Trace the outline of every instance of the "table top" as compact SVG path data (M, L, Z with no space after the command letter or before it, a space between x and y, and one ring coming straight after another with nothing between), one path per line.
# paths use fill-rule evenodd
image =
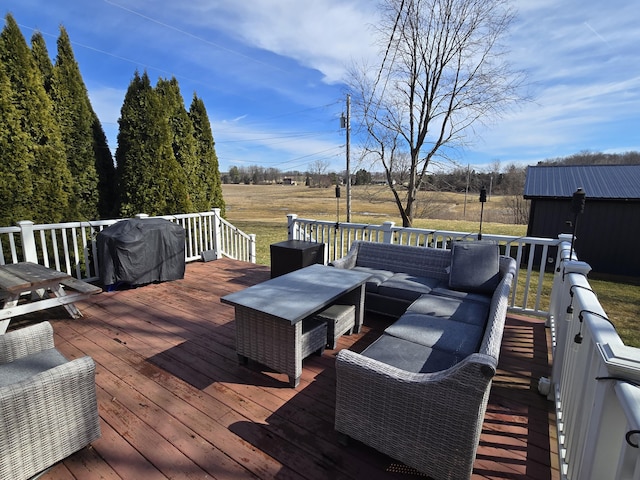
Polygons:
M221 298L222 302L232 305L245 307L289 321L293 324L333 303L337 298L362 285L369 279L370 274L327 266L318 264L314 264L225 296Z
M71 277L67 274L32 262L23 262L14 264L0 265L0 290L6 291L12 294L17 294L34 289L45 288L60 281Z

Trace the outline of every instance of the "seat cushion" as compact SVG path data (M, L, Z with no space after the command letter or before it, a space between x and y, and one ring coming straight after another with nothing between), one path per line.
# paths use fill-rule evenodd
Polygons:
M352 269L354 270L370 274L371 276L367 281L365 285L366 291L377 292L379 285L393 276L394 272L381 269L372 268L372 267L357 266Z
M389 297L398 298L411 301L417 299L420 295L428 293L434 288L442 283L439 279L417 276L405 273L396 273L390 278L381 283L378 287L378 293Z
M493 293L497 287L500 280L499 265L499 248L497 244L491 242L471 241L459 241L453 243L449 276L449 288L466 292Z
M492 299L492 295L488 294L471 292L465 292L457 290L453 290L442 286L440 286L433 289L429 294L435 295L462 300L470 300L484 303L490 305Z
M462 300L429 294L421 296L408 307L407 312L423 314L435 317L446 318L452 321L456 321L476 325L484 329L487 321L490 305L483 302L478 302L470 300Z
M464 357L478 350L484 331L481 327L474 325L417 313L407 312L393 324L385 329L385 333L403 339L428 347Z
M374 342L362 352L362 355L371 358L400 369L414 373L429 373L441 371L451 367L463 359L464 357L447 352L430 348L410 341L389 335L383 334Z
M37 353L25 356L6 364L0 365L0 387L10 385L25 380L34 375L63 364L68 361L57 349L54 348L41 351Z

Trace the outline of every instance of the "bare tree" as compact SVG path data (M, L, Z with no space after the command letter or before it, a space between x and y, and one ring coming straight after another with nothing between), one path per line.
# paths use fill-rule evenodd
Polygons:
M529 201L524 199L524 189L526 178L526 167L511 164L506 167L503 177L503 193L507 198L507 205L512 217L513 224L527 224L529 220L529 216L530 206Z
M311 175L316 186L328 186L329 182L326 175L327 170L329 166L328 160L316 159L309 166Z
M507 105L522 99L518 92L523 77L505 61L505 48L500 42L515 17L508 0L383 0L381 11L383 20L378 28L384 55L381 65L374 70L365 68L352 70L350 83L354 93L354 116L360 120L367 133L366 151L382 164L405 226L411 226L414 217L416 197L431 162L447 161L452 151L468 142L473 133L474 124L494 119L502 113ZM405 182L393 184L399 167L404 168L403 154L410 156L409 174Z

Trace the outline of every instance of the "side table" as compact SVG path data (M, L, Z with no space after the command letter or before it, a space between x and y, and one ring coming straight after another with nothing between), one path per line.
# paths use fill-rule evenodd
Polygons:
M270 245L271 267L271 279L314 264L324 264L324 244L299 240L289 240Z

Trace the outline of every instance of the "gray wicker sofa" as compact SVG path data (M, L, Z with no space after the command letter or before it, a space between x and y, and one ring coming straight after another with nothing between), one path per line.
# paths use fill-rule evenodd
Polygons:
M332 263L339 268L352 268L370 272L372 276L367 286L365 309L399 317L381 336L361 353L345 350L340 351L336 360L337 393L335 427L343 439L354 438L436 479L468 479L471 475L493 376L496 371L511 286L517 264L512 258L499 255L498 246L484 242L455 242L451 250L360 242L356 242L346 257Z

